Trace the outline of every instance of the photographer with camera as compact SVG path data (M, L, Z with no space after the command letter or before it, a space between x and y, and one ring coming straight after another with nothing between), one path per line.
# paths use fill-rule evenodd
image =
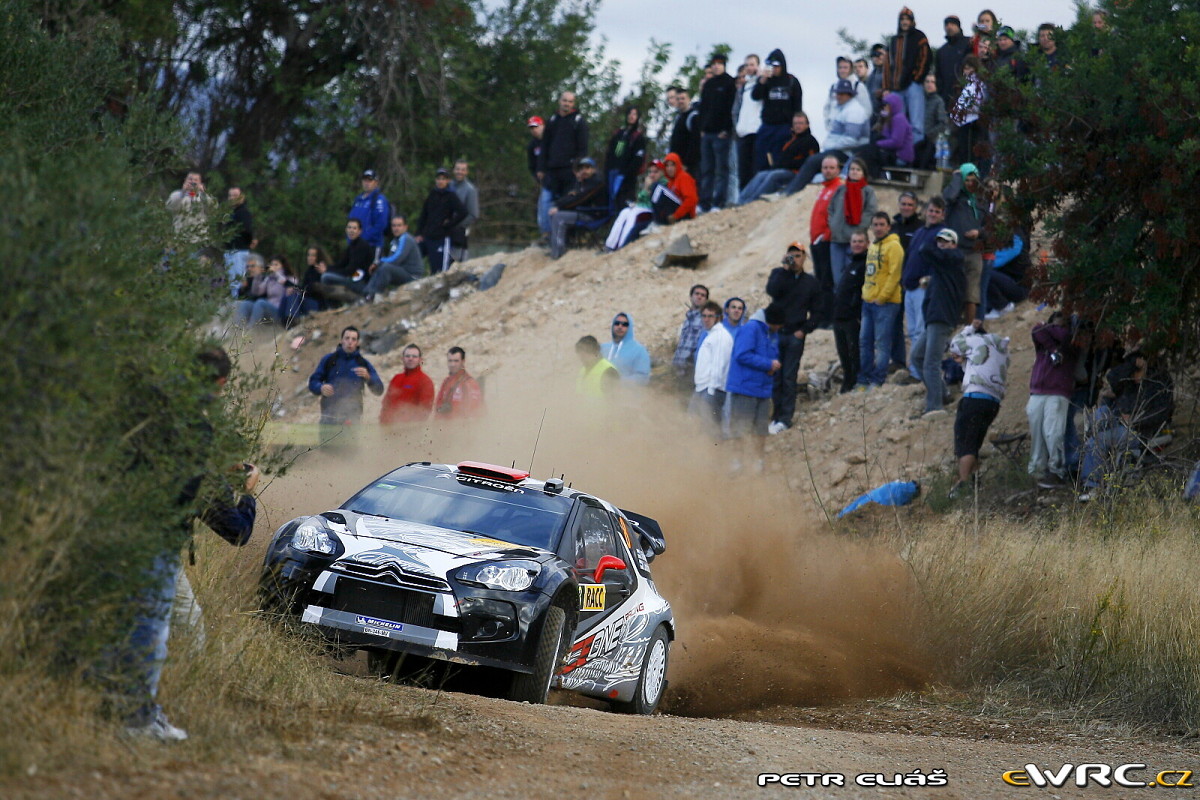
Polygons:
M1070 344L1071 334L1068 322L1061 311L1054 311L1045 323L1038 324L1031 330L1035 349L1035 360L1030 381L1030 395L1026 408L1031 440L1031 449L1028 472L1036 478L1040 488L1051 489L1064 485L1067 477L1063 448L1069 402L1073 390L1076 353Z

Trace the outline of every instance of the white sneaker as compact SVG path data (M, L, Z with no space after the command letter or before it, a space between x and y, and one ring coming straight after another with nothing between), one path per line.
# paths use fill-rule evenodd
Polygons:
M990 321L999 319L1002 315L1000 311L996 310L988 312L984 315L984 321Z
M126 734L132 737L154 739L161 742L176 742L188 740L188 733L184 730L172 725L167 719L162 710L158 709L151 720L146 724L138 726L129 726L125 728Z
M788 428L786 424L780 421L772 421L768 426L767 430L769 435L775 435L780 433Z

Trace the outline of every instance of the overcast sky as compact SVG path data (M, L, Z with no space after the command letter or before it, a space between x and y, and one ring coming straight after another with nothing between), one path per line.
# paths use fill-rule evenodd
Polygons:
M823 138L821 114L829 86L835 78L835 58L846 51L836 32L844 26L853 37L878 41L882 35L894 33L899 10L906 2L863 0L852 2L786 2L771 0L602 0L595 33L608 38L608 55L620 61L627 86L635 79L651 39L672 43L673 62L666 75L673 76L684 56L693 52L703 59L716 42L732 45L730 72L751 51L764 58L774 47L783 50L791 72L799 78L803 88L805 109L811 116L815 136ZM1074 0L998 0L991 6L1002 23L1033 32L1044 21L1068 27L1075 20ZM908 2L918 25L935 48L944 42L942 20L949 14L959 15L967 33L983 6L969 7L947 2Z

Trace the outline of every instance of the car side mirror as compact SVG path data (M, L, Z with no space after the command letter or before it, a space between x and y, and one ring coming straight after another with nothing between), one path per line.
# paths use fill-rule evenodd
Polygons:
M596 583L601 583L605 572L609 570L626 570L627 566L623 559L610 555L606 555L601 557L594 572L594 579Z

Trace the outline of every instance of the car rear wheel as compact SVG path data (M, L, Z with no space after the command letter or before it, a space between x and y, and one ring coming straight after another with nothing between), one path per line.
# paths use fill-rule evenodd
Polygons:
M661 699L667 685L666 674L669 657L669 638L665 626L659 624L645 651L640 676L633 700L629 702L614 701L612 705L614 710L624 713L648 715L653 713Z
M547 611L539 639L535 657L534 670L531 674L518 673L513 676L508 695L509 699L514 701L541 704L546 701L551 681L560 664L566 613L559 606L551 606Z

